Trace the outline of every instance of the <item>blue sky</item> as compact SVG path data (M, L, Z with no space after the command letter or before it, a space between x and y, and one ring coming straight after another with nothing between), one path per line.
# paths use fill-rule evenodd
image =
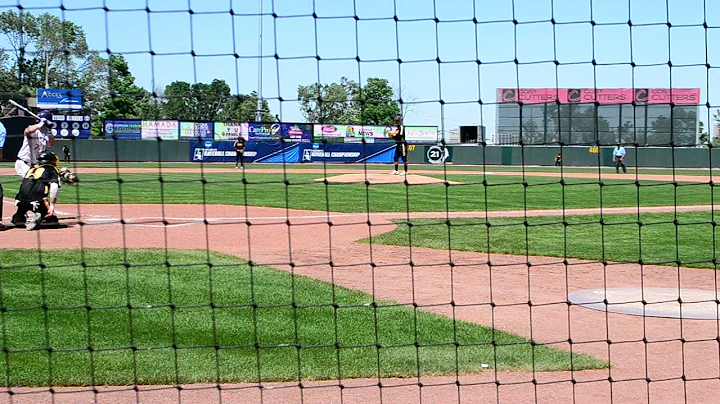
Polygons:
M263 96L269 99L272 114L279 113L284 121L303 121L296 99L298 85L337 81L342 76L364 83L368 77L386 77L394 87L402 89L403 99L415 101L406 119L406 124L431 124L447 131L461 125L484 124L490 133L495 131L495 103L497 87L700 87L703 104L720 107L720 0L571 0L263 0ZM247 93L258 89L258 60L259 0L0 0L1 11L20 5L37 13L49 12L84 26L91 48L125 54L138 85L162 87L175 80L207 82L219 77L226 80L234 92ZM708 121L709 110L703 106L699 110L701 120Z

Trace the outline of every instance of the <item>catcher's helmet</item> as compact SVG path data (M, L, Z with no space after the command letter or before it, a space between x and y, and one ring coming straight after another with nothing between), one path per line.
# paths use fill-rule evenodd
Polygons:
M38 117L44 119L45 119L51 122L53 117L51 112L46 110L45 110L38 112Z
M56 166L59 162L59 157L53 152L46 151L41 153L38 157L38 162L36 162L40 165L51 165Z

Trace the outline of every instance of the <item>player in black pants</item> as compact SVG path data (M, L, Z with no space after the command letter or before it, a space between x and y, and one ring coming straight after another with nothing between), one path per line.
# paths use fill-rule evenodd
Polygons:
M0 185L0 231L6 230L7 228L8 227L3 224L2 223L3 212L3 208L4 202L3 204L4 193L3 188L1 183Z
M62 151L64 155L64 161L67 165L68 164L70 163L70 157L71 153L69 147L66 145L64 145L62 149Z
M407 155L407 143L405 139L405 128L403 124L401 119L397 119L396 122L397 129L394 133L394 137L396 145L394 157L394 171L390 174L394 175L407 175L408 170ZM404 172L401 174L398 171L398 164L401 157L403 161Z
M23 180L15 202L17 210L12 219L13 224L18 225L24 223L27 230L34 230L43 222L58 223L55 213L55 206L60 186L60 175L57 168L59 158L54 152L42 152L38 157L38 161L28 172Z
M245 147L245 139L241 136L239 136L234 144L234 146L236 153L235 169L238 169L238 165L240 165L240 168L244 170L244 163L243 158Z

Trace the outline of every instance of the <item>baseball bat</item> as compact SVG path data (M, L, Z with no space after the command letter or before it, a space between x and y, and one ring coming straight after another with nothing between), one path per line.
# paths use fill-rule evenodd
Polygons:
M38 116L23 106L14 101L15 100L10 99L9 102L10 103L15 106L31 115L33 117L39 120L40 119L39 116Z

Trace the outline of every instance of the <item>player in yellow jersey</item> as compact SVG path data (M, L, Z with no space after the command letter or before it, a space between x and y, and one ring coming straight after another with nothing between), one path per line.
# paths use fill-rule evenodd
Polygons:
M50 223L57 223L57 218L55 214L55 206L61 184L61 176L57 168L59 158L54 152L41 152L38 158L37 164L33 165L26 173L16 197L15 203L17 210L12 219L12 223L16 225L25 224L26 230L34 230L44 221Z

